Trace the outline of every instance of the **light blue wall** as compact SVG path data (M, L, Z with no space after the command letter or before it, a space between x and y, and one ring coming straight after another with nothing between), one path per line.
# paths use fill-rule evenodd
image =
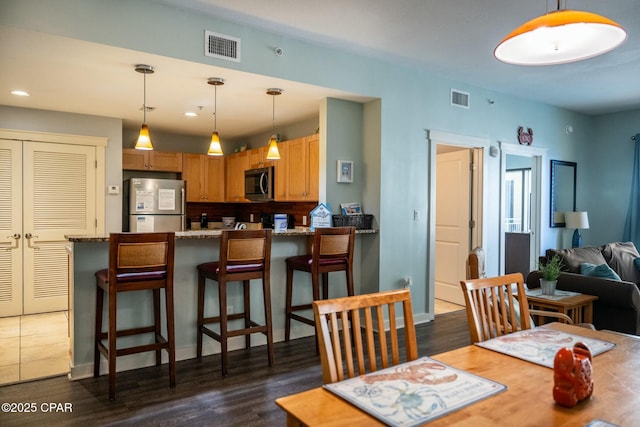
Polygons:
M640 132L640 109L621 113L604 115L596 117L593 136L584 140L580 147L580 160L578 166L578 179L577 204L580 210L587 210L589 217L590 229L582 231L584 245L598 245L609 242L622 240L624 227L629 201L633 166L634 144L630 137Z
M364 150L355 160L362 164L363 185L361 199L367 210L375 212L380 231L372 248L380 253L366 253L373 260L366 266L376 271L363 279L376 278L379 290L396 288L404 276L413 276L415 289L414 306L416 312L426 312L428 307L427 260L428 177L428 153L425 130L429 129L485 138L494 146L499 141L516 143L517 127L534 128L534 146L548 148L548 159L578 161L578 179L594 184L597 179L590 176L587 146L600 153L607 149L599 146L609 141L607 132L614 130L615 117L595 120L591 117L473 86L422 70L353 54L237 24L199 13L177 9L147 0L73 1L4 0L0 6L0 24L19 27L191 61L240 70L363 94L381 100L365 105L361 124ZM204 29L240 37L243 45L242 63L237 64L205 57L201 50ZM491 197L486 206L488 271L497 271L499 198ZM564 229L550 229L544 222L541 236L543 249L561 245ZM449 106L449 92L452 87L471 94L471 108L467 110ZM487 194L496 194L499 190L499 162L488 159ZM586 189L579 185L577 206L589 208L598 202L587 202ZM543 170L543 189L549 189L548 161ZM273 46L280 46L288 53L282 57L273 56ZM326 195L333 200L341 199L336 188ZM420 221L413 221L413 210L422 212ZM627 138L639 129L629 130L618 136ZM339 150L328 140L328 153ZM543 212L548 212L548 197L543 200ZM565 126L573 125L574 133L566 134ZM594 226L606 222L595 215ZM593 235L585 233L585 241L590 242ZM622 121L635 119L620 115ZM364 283L368 291L372 283ZM604 183L596 188L604 190Z

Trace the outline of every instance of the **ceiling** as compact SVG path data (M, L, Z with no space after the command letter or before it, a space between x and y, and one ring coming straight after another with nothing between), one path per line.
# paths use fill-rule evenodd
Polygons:
M640 108L640 0L569 0L567 7L601 14L621 24L627 30L628 38L620 48L601 56L576 63L541 67L525 67L501 63L491 55L496 44L507 34L522 23L557 7L555 0L405 0L394 2L386 0L272 0L154 0L176 7L192 9L325 45L416 67L476 86L594 115ZM0 104L123 118L125 126L138 127L142 119L143 75L135 72L132 64L143 63L154 66L158 72L147 76L147 105L157 109L147 114L151 129L194 135L211 133L213 123L214 87L206 84L208 77L223 77L227 83L217 88L218 129L224 137L237 138L270 130L272 125L272 98L265 93L268 87L281 87L285 93L275 99L275 121L281 125L317 116L319 102L326 96L363 102L370 99L360 95L154 55L0 26L0 58ZM22 99L9 94L9 89L26 89L33 95ZM199 117L189 118L182 115L188 111L200 111Z

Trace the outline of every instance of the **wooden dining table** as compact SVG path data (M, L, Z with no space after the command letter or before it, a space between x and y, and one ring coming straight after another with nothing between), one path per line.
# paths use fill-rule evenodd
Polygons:
M455 368L467 371L508 386L506 391L474 403L429 422L428 426L464 426L471 425L480 427L513 426L584 426L595 420L602 420L615 425L627 427L640 425L640 337L608 331L598 331L567 324L551 323L543 327L615 343L615 347L593 358L594 391L592 397L571 408L563 407L555 403L552 395L553 383L553 370L549 368L474 345L464 347L430 357ZM287 426L346 426L351 427L384 425L382 422L322 387L277 399L275 403L287 412Z

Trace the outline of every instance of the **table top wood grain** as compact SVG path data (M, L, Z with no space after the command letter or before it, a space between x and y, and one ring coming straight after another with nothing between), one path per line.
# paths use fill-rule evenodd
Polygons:
M554 323L543 326L574 334L608 341L616 344L615 348L597 356L593 359L594 391L592 398L579 403L575 408L566 408L556 404L552 398L553 373L551 369L473 345L437 355L430 356L453 367L473 373L506 385L507 391L468 406L429 423L429 426L473 425L494 427L498 425L542 426L584 426L595 419L599 419L622 426L640 426L640 417L637 409L640 405L640 337L607 331L597 331L559 323ZM311 390L277 399L276 403L287 412L287 425L330 426L364 426L383 425L380 421L319 386Z

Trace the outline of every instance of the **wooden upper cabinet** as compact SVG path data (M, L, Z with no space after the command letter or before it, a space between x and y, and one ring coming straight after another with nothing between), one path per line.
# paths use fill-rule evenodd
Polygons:
M280 143L279 148L281 155L281 160L282 164L278 165L281 169L280 174L276 173L276 200L283 201L316 201L319 197L319 137L317 134L308 137L304 137Z
M182 153L178 152L165 152L154 150L123 149L123 158L122 162L124 170L160 171L169 172L182 172Z
M273 166L278 162L275 160L271 160L265 159L268 151L268 146L266 145L259 148L249 150L249 159L250 169L261 168Z
M225 202L225 162L224 157L215 156L211 156L204 154L183 153L182 179L186 181L186 198L187 202Z
M226 169L225 182L226 198L224 199L228 202L249 202L244 196L244 171L250 169L250 151L245 151L225 156L225 165Z

